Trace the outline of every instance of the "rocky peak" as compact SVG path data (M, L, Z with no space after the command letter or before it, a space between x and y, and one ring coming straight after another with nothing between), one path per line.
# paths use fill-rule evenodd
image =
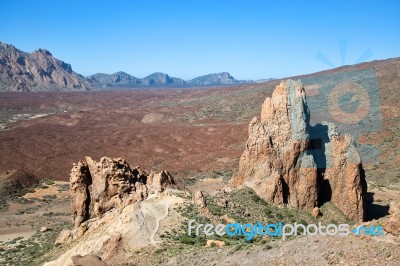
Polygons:
M125 87L140 85L141 81L141 80L126 73L122 71L120 71L110 75L102 73L98 73L88 77L88 80L93 84L98 87L104 87L127 86Z
M249 138L239 164L239 169L232 179L232 186L239 186L243 185L253 188L258 195L268 202L276 204L302 208L310 211L327 201L331 201L348 217L358 222L364 221L364 195L366 191L366 183L359 154L350 135L341 135L333 123L324 123L313 126L310 125L310 114L307 104L305 92L301 82L287 80L278 85L274 91L271 98L267 98L262 105L261 118L253 118L249 126Z
M44 49L39 49L33 52L34 55L34 53L41 54L42 54L46 56L52 56L52 55L48 50Z
M220 78L233 79L233 77L227 72L220 72L222 73L218 73L218 75Z
M195 78L187 82L193 85L201 85L199 86L206 85L206 86L213 85L224 85L237 84L242 83L233 77L227 72L220 72L222 73L218 73L210 74L206 75Z
M16 50L16 48L14 46L0 41L0 51L4 51L3 52L6 50L13 51L11 50Z
M64 90L62 91L76 90L85 91L90 89L91 85L81 76L72 71L71 65L64 62L53 57L51 53L44 49L40 49L32 53L28 53L18 50L14 46L3 43L0 43L0 91L43 91Z
M179 78L170 77L168 74L163 73L159 72L156 72L142 79L143 84L146 85L167 85L172 84L177 85L186 83L185 82L185 81Z

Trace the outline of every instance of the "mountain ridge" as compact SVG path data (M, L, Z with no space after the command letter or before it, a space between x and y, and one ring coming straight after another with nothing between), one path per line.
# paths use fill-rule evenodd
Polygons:
M217 86L222 85L233 85L251 82L235 80L228 72L214 73L198 77L188 81L159 72L155 72L143 78L137 78L123 71L119 71L112 74L98 73L85 77L73 71L72 65L54 57L51 52L45 49L40 49L36 50L31 53L20 50L13 45L0 42L0 92L7 91L84 91L115 87L124 88L167 87Z
M237 80L227 72L213 73L201 76L188 80L184 80L180 78L174 77L162 72L155 72L143 78L138 78L123 71L118 71L118 72L111 74L98 73L88 76L88 80L92 81L92 84L98 87L108 88L113 87L132 87L155 86L171 87L176 86L188 87L203 86L211 86L234 85L249 83L253 83L253 81ZM122 76L124 78L117 78ZM123 82L127 80L130 82Z
M264 82L283 80L273 78L254 80L237 80L227 72L213 73L199 76L189 80L185 80L176 77L172 77L167 74L159 72L155 72L143 78L138 78L123 71L119 71L113 74L97 73L86 77L74 72L71 65L53 56L50 51L43 49L36 50L31 53L20 50L14 46L0 41L0 92L11 91L85 91L118 88L165 88L169 87L184 88L196 87L229 86L247 84L266 83ZM334 68L307 74L293 76L288 78L300 78L338 71L361 68L366 64L371 66L380 61L391 60L400 60L399 56L394 58L380 59L353 65L346 65Z
M54 57L47 49L39 49L30 53L19 50L15 46L0 42L0 91L86 91L91 89L91 84L81 75L73 71L71 65Z

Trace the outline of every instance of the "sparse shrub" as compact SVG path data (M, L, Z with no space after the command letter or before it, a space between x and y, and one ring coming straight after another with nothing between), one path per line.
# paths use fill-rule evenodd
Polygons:
M232 254L238 251L243 249L245 245L243 244L239 244L235 246L229 253L230 254Z
M194 245L195 243L194 239L191 237L187 235L183 235L179 237L179 241L184 244L190 245Z
M155 254L159 254L164 252L168 249L164 248L160 248L160 249L155 250Z
M69 191L70 188L69 185L58 185L58 191L60 192L65 191Z
M53 185L55 183L53 179L51 178L46 178L42 180L42 183L46 185Z
M272 246L268 244L264 246L263 248L264 252L266 250L272 249Z
M259 202L261 199L258 195L254 194L251 196L251 199L256 202Z

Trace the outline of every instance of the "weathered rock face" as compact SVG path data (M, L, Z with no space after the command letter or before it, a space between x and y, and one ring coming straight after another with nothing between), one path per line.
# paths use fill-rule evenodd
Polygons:
M172 177L168 172L164 171L158 174L152 173L148 175L138 167L131 169L124 159L113 159L106 157L101 158L99 163L88 157L72 167L70 179L71 193L71 212L74 228L77 228L86 220L96 217L114 208L122 209L129 204L146 199L149 193L157 193L162 191L164 187L174 185L174 181Z
M232 186L244 185L253 188L258 195L268 202L280 205L285 205L312 210L326 201L331 201L351 219L361 222L364 218L363 196L366 190L366 185L360 157L350 135L341 135L333 124L325 123L313 126L310 125L310 113L307 105L305 92L301 83L289 80L283 82L276 87L271 98L267 98L263 104L261 114L261 119L253 118L249 126L249 136L245 150L241 157L238 171L232 179Z
M75 228L72 232L65 230L61 233L57 244L69 243L62 247L63 252L53 261L44 263L44 265L51 266L67 266L76 265L77 261L81 265L102 265L99 260L96 261L82 260L75 261L74 258L99 256L103 262L109 265L119 265L130 262L138 262L133 260L132 252L143 249L148 250L149 247L159 248L164 245L165 239L161 238L170 228L170 224L182 224L186 221L177 209L184 205L189 205L191 201L187 197L187 193L176 189L167 189L162 193L152 195L151 199L128 205L123 210L113 209L100 216L87 221L81 224L81 226L87 226L87 230L82 237L77 236Z
M86 91L91 87L90 83L83 77L72 71L71 65L64 62L53 57L49 51L42 49L29 53L24 52L17 49L13 46L0 42L0 91L36 91L63 90Z
M157 173L151 172L149 176L147 178L148 187L152 193L159 193L163 191L164 189L164 185L167 184L174 184L174 180L172 176L166 171L161 171L163 172Z

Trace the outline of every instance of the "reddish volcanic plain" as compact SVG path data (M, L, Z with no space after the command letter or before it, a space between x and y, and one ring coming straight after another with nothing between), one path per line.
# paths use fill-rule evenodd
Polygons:
M104 156L125 158L131 165L139 165L145 170L167 170L173 173L184 171L216 171L234 169L241 154L247 137L247 125L252 116L257 114L264 99L271 93L272 87L243 86L239 87L207 89L123 90L113 91L56 93L4 93L0 95L1 119L7 122L8 129L0 132L0 172L10 171L14 169L23 168L34 173L40 178L50 177L60 180L68 180L72 164L87 156L97 159Z
M248 124L253 117L259 115L261 106L266 97L270 95L280 80L274 80L269 82L229 87L177 89L119 90L80 92L0 93L0 174L22 168L42 178L53 178L59 180L68 180L72 165L88 155L96 160L104 156L125 158L132 166L139 166L146 171L155 170L168 170L175 176L188 178L217 177L229 178L236 169L247 139ZM399 126L399 117L397 105L399 77L400 59L390 59L330 70L293 79L373 67L376 71L380 97L380 111L382 115L382 131L360 137L361 142L376 145L380 152L381 161L365 165L368 180L383 185L397 184L399 155L399 135L396 130ZM384 176L381 169L386 169Z

